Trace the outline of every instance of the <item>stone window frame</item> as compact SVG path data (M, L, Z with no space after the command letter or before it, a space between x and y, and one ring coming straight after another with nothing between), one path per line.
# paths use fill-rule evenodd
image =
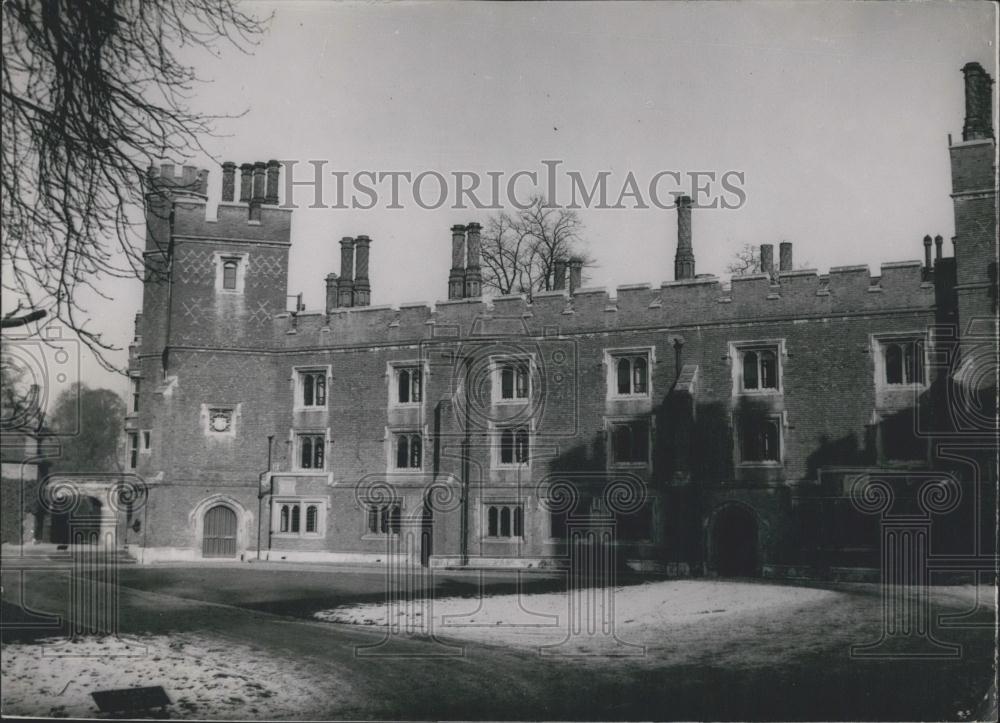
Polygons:
M626 400L652 400L654 395L653 371L656 365L656 347L653 345L642 346L606 348L603 353L606 376L606 399L611 401ZM618 392L618 374L619 360L623 358L635 358L645 355L646 365L646 388L645 392L622 394ZM630 388L633 388L631 366L630 364Z
M606 458L608 468L625 469L649 470L652 466L652 462L655 420L652 415L641 415L607 416L604 420ZM614 460L614 445L613 434L615 425L625 423L635 423L644 422L647 428L647 436L646 457L645 461L625 461L619 462Z
M490 464L492 470L523 470L530 471L532 466L535 437L534 419L526 421L490 422L489 433L491 442L490 449ZM527 433L527 461L505 463L501 461L502 457L501 441L503 433L508 430L512 430L514 435L514 455L516 459L517 440L517 430L524 428Z
M305 427L293 429L291 433L292 450L291 471L302 473L328 474L329 470L329 455L331 443L329 428L313 428ZM305 467L301 466L302 456L302 439L306 437L321 437L323 442L323 467Z
M785 361L788 355L786 340L782 338L741 340L728 342L728 357L731 369L732 381L732 396L780 396L784 394L784 381ZM747 352L758 352L766 350L775 353L777 386L772 388L745 389L743 379L743 355Z
M427 397L427 387L429 375L429 365L425 360L417 359L413 360L388 361L386 373L388 388L388 407L393 408L418 408L422 406ZM421 372L421 401L398 402L398 380L400 371L416 368Z
M214 287L216 294L233 295L244 295L246 284L246 275L249 262L249 252L215 251L213 255L213 263L215 271ZM233 261L237 262L236 273L236 289L224 289L224 268L227 261Z
M521 405L530 404L535 392L538 370L535 355L531 353L505 353L501 354L490 354L489 359L490 381L490 397L492 405ZM525 396L503 397L503 371L508 364L515 365L525 364L527 368L526 373L527 388ZM517 373L515 369L513 383L515 396L518 388Z
M912 330L910 331L872 333L870 337L870 347L874 362L874 379L876 389L882 391L912 390L917 391L923 391L930 386L928 373L930 366L931 343L930 336L926 331ZM901 345L919 343L922 352L919 358L922 381L914 382L888 383L886 354L888 346L894 344Z
M404 498L400 497L385 501L364 500L361 505L363 517L363 530L362 539L374 539L383 540L391 536L396 537L401 533L405 507ZM379 530L375 531L371 529L373 518ZM382 526L388 528L383 531Z
M776 411L761 415L770 422L775 423L778 435L777 441L778 449L778 459L743 460L743 425L745 420L736 412L733 426L734 456L736 467L749 469L754 468L780 468L784 466L786 455L786 437L785 430L787 426L787 413L783 411Z
M328 411L330 405L332 381L332 364L318 364L316 365L293 365L292 374L293 412L313 412ZM304 375L323 373L325 377L325 403L321 405L304 405Z
M326 537L326 523L329 505L329 501L323 498L304 496L275 496L273 500L271 520L271 531L274 537L288 539L310 538L319 539ZM311 532L307 531L308 507L317 507L316 531ZM289 507L289 529L282 531L281 526L282 507ZM291 530L292 512L293 507L299 509L299 531Z
M386 469L393 471L415 473L424 471L428 454L427 445L428 431L426 425L422 426L405 426L386 428L385 437L386 461ZM402 435L419 436L421 445L421 463L419 467L398 467L397 462L397 438Z
M480 507L481 514L480 525L480 539L489 542L519 542L525 540L525 522L526 506L524 501L505 499L496 499L482 500ZM502 509L509 509L509 535L501 535L502 515ZM491 508L497 508L496 522L497 534L491 536L489 514ZM520 522L520 534L517 534L517 522Z
M150 454L152 450L152 429L139 430L141 435L140 454Z
M141 446L140 441L140 432L137 430L127 432L126 459L126 465L127 469L133 470L137 469Z
M129 401L128 411L126 416L134 416L139 414L141 397L140 398L142 377L141 373L131 373L129 376Z

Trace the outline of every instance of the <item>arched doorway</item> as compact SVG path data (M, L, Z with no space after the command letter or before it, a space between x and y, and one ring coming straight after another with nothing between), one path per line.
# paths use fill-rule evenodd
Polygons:
M237 516L235 511L227 505L219 504L212 507L205 513L203 529L203 557L222 558L228 558L235 557L237 553Z
M712 530L712 556L716 571L720 576L731 577L749 577L758 575L758 527L756 515L750 508L740 504L730 504L723 507L716 512Z

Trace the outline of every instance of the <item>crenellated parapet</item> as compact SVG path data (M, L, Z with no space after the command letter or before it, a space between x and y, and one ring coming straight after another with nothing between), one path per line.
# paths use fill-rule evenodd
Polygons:
M819 318L834 316L911 310L924 312L935 308L935 286L924 280L921 261L882 264L879 276L872 276L867 266L834 267L825 276L812 269L734 277L727 287L714 275L664 283L657 287L647 284L619 286L613 294L603 288L582 288L571 294L565 290L537 293L530 303L523 295L500 296L488 301L477 298L439 301L435 304L414 304L333 309L330 313L289 314L275 320L276 343L286 349L391 344L445 338L464 338L474 334L503 336L510 319L523 320L523 328L542 335L555 328L561 334L586 333L618 329L684 327L752 321Z

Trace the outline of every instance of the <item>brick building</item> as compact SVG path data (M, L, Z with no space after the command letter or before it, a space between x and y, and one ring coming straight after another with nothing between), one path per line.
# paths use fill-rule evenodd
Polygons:
M774 574L790 568L820 571L878 565L879 517L864 506L887 484L902 507L925 502L918 490L928 479L956 481L959 500L935 518L935 544L965 554L992 534L988 519L996 477L994 434L997 192L990 78L977 63L964 67L967 103L962 141L950 143L955 219L954 255L945 257L942 237L922 239L923 260L884 264L876 277L864 265L794 271L791 244L761 247L763 273L733 278L728 287L714 276L695 275L697 211L687 198L678 203L675 279L656 287L580 288L580 264L571 258L558 267L555 291L522 297L481 298L479 223L451 227L452 269L440 272L446 302L373 307L368 236L343 238L340 273L326 276L326 308L310 312L286 300L291 211L280 207L278 162L223 166L217 218L206 218L207 172L166 166L149 174L146 257L150 271L129 363L133 392L126 424L129 465L145 480L144 504L128 512L134 553L145 561L210 557L382 562L400 554L428 565L535 566L563 565L570 536L586 529L614 530L616 555L629 566L677 573Z

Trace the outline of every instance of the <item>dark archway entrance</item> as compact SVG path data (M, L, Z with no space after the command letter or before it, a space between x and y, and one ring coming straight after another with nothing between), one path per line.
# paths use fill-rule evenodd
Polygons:
M103 506L100 500L94 497L82 496L72 512L62 512L52 514L50 524L49 537L52 542L59 545L76 544L97 544L100 537Z
M216 505L208 510L205 514L203 533L203 557L220 558L226 558L235 557L237 553L237 515L231 508L225 505Z
M733 577L749 577L758 575L758 527L756 515L751 509L742 505L731 504L721 508L716 514L712 534L712 549L716 571L720 576Z

